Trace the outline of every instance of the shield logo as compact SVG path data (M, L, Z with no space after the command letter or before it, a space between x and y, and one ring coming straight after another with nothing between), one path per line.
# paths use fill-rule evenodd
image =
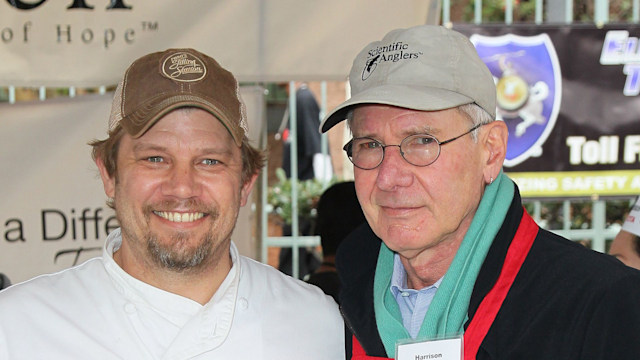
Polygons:
M541 34L533 36L521 36L510 34L494 37L473 34L470 38L481 58L493 74L497 90L497 118L505 121L509 130L505 167L511 167L521 163L530 157L539 157L542 153L542 146L553 129L559 112L562 92L560 66L554 46L547 34Z

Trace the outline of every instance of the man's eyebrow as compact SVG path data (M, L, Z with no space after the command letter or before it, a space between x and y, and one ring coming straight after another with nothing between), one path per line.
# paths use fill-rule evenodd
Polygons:
M425 126L421 126L406 128L403 132L404 135L408 136L418 134L423 134L436 135L442 132L441 131L441 130L428 125L423 125Z
M166 147L161 145L148 143L141 142L137 142L133 147L133 151L135 152L140 151L150 151L148 150L157 151L165 151Z
M133 151L167 151L167 147L162 145L140 142L133 145ZM209 147L198 150L200 154L232 154L232 152L229 148L223 147Z
M413 135L423 135L421 134L437 135L443 131L434 128L430 126L426 125L424 126L419 126L415 127L403 128L401 132L399 136L406 137ZM355 136L353 137L364 137L376 139L378 138L376 134L370 133L366 133L361 135Z
M201 149L200 153L204 155L209 154L218 154L229 155L233 154L232 150L230 148L226 147L222 147L218 148L207 148Z

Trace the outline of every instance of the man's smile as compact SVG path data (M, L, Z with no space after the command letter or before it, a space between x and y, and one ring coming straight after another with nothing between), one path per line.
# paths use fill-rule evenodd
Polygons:
M198 220L204 217L206 213L198 212L193 212L183 213L177 212L157 211L153 211L153 213L160 217L161 217L172 222L193 222Z

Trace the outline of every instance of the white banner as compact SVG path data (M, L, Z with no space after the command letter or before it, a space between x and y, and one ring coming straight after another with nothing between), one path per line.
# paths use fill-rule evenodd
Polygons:
M89 141L106 137L107 122L113 94L103 95L88 95L71 99L67 98L35 102L0 105L0 165L3 171L0 180L0 272L7 274L13 283L28 279L36 275L60 270L101 254L101 247L108 233L118 226L113 211L104 204L106 199L96 166L91 159ZM252 225L255 217L249 205L242 209L239 220L243 225L237 226L233 238L243 254L255 257L257 240L252 237ZM241 92L247 106L251 139L257 139L264 106L261 89L257 87L245 87Z
M116 84L131 61L145 54L173 47L193 47L213 57L235 74L240 81L333 80L345 80L354 57L363 46L394 28L411 26L426 23L430 6L437 6L437 0L322 0L112 0L0 0L0 85L63 87L70 86L89 87Z

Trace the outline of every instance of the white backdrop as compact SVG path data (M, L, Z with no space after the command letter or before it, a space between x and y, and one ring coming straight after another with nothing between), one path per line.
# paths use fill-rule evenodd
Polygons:
M118 226L112 210L105 205L106 197L95 165L91 159L89 141L105 138L112 97L112 93L105 95L89 95L73 98L0 105L0 162L2 169L0 180L0 271L7 274L13 283L27 279L39 274L60 270L100 254L102 244L110 229ZM256 87L242 87L241 92L247 106L251 139L257 139L262 121L264 104L261 89ZM248 206L243 208L233 238L243 254L255 257L257 241L251 233L254 214Z
M244 82L306 80L345 80L353 59L359 50L370 41L380 38L391 29L436 22L438 0L187 0L84 0L0 1L0 86L37 87L90 87L116 84L131 61L145 54L173 47L193 47L212 56ZM108 231L117 225L111 210L106 207L104 193L87 144L91 139L104 137L111 98L111 94L0 106L0 272L6 273L14 283L42 273L60 270L98 254ZM260 131L258 124L264 124L264 102L261 88L243 86L242 90L249 114L251 138L256 140ZM255 257L257 239L250 233L254 215L249 207L241 209L240 220L233 237L243 254ZM108 9L115 3L126 5L126 9ZM86 8L75 8L80 2Z
M193 47L215 58L241 81L345 80L356 53L371 40L380 38L391 29L426 23L430 6L439 4L436 0L227 0L120 0L131 9L107 9L112 0L84 0L92 9L69 8L74 0L45 0L40 6L27 10L20 10L9 3L36 4L41 2L30 0L0 1L0 86L70 86L89 87L116 84L129 63L142 55L172 47Z

